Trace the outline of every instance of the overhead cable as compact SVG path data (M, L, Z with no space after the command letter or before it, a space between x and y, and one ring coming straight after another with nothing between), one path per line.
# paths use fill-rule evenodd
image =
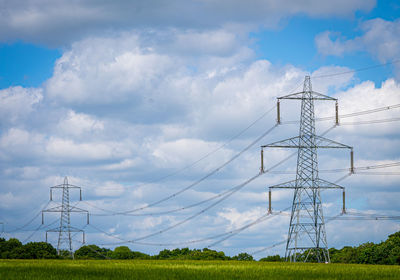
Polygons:
M216 173L223 168L235 160L244 153L248 150L263 138L274 130L277 126L276 124L273 126L252 142L243 149L221 165L216 168L198 180L194 182L182 189L166 197L154 202L142 207L139 207L131 210L116 212L118 211L112 211L104 209L100 209L103 211L115 214L116 215L120 214L120 215L137 212L155 206L175 197L199 184ZM96 206L96 208L100 208ZM91 205L93 204L88 204Z

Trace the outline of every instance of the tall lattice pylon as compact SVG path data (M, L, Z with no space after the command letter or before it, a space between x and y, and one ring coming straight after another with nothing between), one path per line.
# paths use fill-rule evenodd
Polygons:
M57 252L60 254L61 250L65 250L69 251L71 256L73 256L72 239L71 233L76 232L82 232L82 244L86 243L85 242L85 232L81 229L76 228L71 225L71 217L70 213L73 212L85 213L87 216L87 224L89 224L89 211L70 205L70 198L69 194L71 189L79 189L80 193L80 200L82 200L82 192L80 187L69 184L66 176L64 179L64 183L61 185L54 186L50 188L50 200L53 200L53 189L62 189L62 201L61 205L48 209L42 210L42 225L44 222L44 212L60 212L60 226L56 228L52 229L46 231L46 243L49 232L57 232L58 234Z
M287 99L301 100L301 111L299 136L287 139L266 145L261 146L262 158L263 156L263 149L268 147L289 148L298 148L296 179L291 181L269 187L269 211L271 214L271 189L276 188L294 189L294 194L285 256L287 261L295 262L298 261L305 261L330 262L320 191L322 189L343 189L343 211L345 213L344 188L319 178L318 169L317 148L345 148L351 150L351 163L350 172L353 172L353 151L352 147L336 142L315 134L314 100L327 100L336 101L336 125L339 125L337 99L312 91L312 87L310 77L306 75L304 83L303 91L278 98L278 123L280 123L280 100ZM264 172L264 164L262 159L261 171Z

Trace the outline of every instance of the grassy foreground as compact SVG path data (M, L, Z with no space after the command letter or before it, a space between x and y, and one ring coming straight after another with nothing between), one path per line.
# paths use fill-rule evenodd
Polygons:
M154 260L116 261L82 260L78 261L64 260L0 260L0 280L10 279L115 279L188 279L192 280L199 279L354 279L400 279L400 266L364 265L334 264L302 264L255 262L221 261L160 261Z

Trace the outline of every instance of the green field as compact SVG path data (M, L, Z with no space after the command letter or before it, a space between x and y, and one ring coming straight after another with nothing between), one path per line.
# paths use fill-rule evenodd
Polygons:
M79 279L193 279L354 279L400 279L400 266L364 265L336 264L307 264L299 263L295 264L285 263L252 262L226 261L161 261L155 260L145 261L141 260L129 261L117 261L81 260L77 261L67 260L0 260L0 279L68 279L72 280Z

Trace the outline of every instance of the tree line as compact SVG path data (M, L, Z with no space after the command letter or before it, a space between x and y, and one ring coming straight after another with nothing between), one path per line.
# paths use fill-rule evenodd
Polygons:
M207 248L201 249L178 248L171 250L165 249L161 251L156 255L151 256L142 252L132 251L128 246L121 246L117 247L113 250L100 247L96 245L85 245L74 252L74 259L137 259L148 260L152 259L159 260L225 260L254 261L253 257L247 253L241 253L233 257L227 256L224 252L212 250ZM400 231L390 235L387 240L376 244L369 242L354 247L346 246L341 249L329 248L331 263L337 263L380 264L396 265L400 265ZM18 239L12 238L8 240L0 237L0 258L5 259L65 259L71 257L68 251L61 251L58 256L56 249L51 244L43 242L31 242L24 245ZM275 262L280 261L284 261L284 258L278 255L274 255L260 259L260 261ZM303 255L307 255L307 251Z

